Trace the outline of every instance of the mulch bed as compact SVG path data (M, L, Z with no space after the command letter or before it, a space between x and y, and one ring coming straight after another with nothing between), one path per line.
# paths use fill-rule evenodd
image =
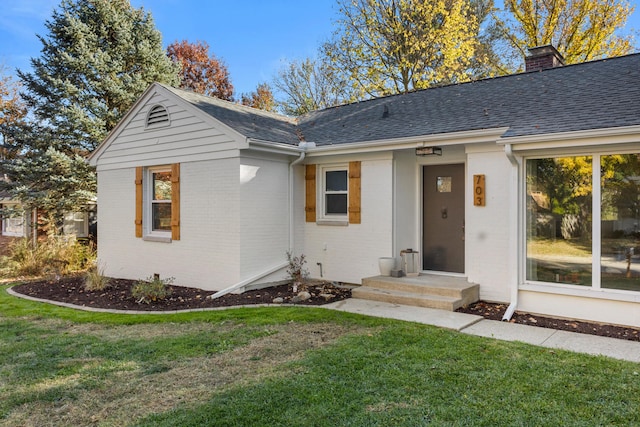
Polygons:
M350 298L352 286L342 286L324 282L311 282L306 289L312 295L309 299L297 302L292 301L297 294L293 292L291 284L287 284L236 294L228 294L216 299L207 298L216 292L196 288L170 285L171 294L167 299L153 302L149 304L137 301L131 294L131 288L137 281L122 279L111 279L108 287L102 291L88 291L84 289L84 278L80 276L66 276L56 280L43 280L28 282L12 287L15 292L37 298L88 307L119 310L154 311L166 311L262 304L273 304L276 298L282 298L282 304L311 305L317 306ZM622 339L633 341L640 341L640 329L595 323L545 317L516 311L509 322L520 324ZM459 312L479 315L487 319L500 321L509 305L480 301L457 310Z
M138 281L122 279L111 279L107 288L101 291L88 291L84 289L84 278L80 276L66 276L56 280L43 280L24 283L11 288L17 293L37 298L88 307L119 310L158 311L165 311L208 308L258 304L272 304L276 298L282 298L282 304L293 304L292 300L297 294L292 292L292 286L288 284L236 294L228 294L215 299L207 298L216 291L207 291L197 288L168 285L171 292L170 296L163 300L147 303L136 301L131 293L131 288ZM296 305L321 305L351 297L351 288L347 286L336 286L330 283L318 282L307 286L306 290L312 296L308 299L303 301L295 302Z
M520 312L516 311L510 320L513 323L581 333L623 339L633 341L640 341L640 330L633 328L588 322L563 319L552 318ZM461 308L455 311L483 316L484 318L492 320L501 320L508 306L507 304L491 303L483 301L478 302Z

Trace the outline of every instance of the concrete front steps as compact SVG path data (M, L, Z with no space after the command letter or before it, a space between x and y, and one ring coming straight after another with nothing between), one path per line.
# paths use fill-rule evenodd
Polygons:
M466 278L426 274L415 277L403 277L399 278L383 276L364 278L361 286L352 290L352 298L386 302L412 306L433 308L451 311L479 300L479 285L467 282Z

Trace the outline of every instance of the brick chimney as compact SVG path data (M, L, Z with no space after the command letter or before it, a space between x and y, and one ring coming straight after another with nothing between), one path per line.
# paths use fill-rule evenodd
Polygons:
M534 47L528 49L529 55L525 57L525 69L527 72L534 71L539 71L551 68L559 67L564 65L564 59L557 49L551 45L546 45L544 46Z

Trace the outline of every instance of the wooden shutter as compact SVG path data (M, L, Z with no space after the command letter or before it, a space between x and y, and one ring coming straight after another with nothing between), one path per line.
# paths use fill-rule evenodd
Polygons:
M316 222L316 165L312 164L307 164L305 173L306 189L306 199L305 206L306 218L306 222Z
M143 233L143 226L142 222L143 212L143 167L136 167L135 174L135 237L142 237Z
M349 205L348 209L349 223L354 224L361 224L361 161L354 161L349 163Z
M171 164L171 186L172 190L171 197L171 226L172 240L180 240L180 163Z

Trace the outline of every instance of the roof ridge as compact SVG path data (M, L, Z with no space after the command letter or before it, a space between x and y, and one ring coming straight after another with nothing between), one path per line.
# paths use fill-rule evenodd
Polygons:
M295 125L297 125L297 118L291 117L276 113L263 110L253 107L207 95L191 91L173 87L159 83L158 84L175 93L185 99L189 97L195 97L200 98L211 104L217 104L221 107L235 109L241 111L245 111L251 114L259 115L275 119Z
M570 64L557 67L549 68L543 70L525 71L476 79L472 79L468 81L455 83L442 84L420 89L414 89L407 92L384 95L353 102L337 105L318 110L314 110L297 117L301 119L314 113L319 113L343 107L352 106L377 101L387 100L391 98L440 89L458 86L468 85L474 83L491 81L508 78L545 72L557 71L569 68L573 68L586 65L620 59L632 56L640 56L640 51L628 54L604 58L595 59L588 61Z

